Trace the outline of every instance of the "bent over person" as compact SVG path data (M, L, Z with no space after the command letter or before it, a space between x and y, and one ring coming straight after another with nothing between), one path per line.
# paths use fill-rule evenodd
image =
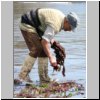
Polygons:
M38 58L38 70L40 81L41 84L50 82L50 79L48 75L48 57L50 62L50 63L56 70L56 67L55 67L57 63L56 59L52 54L50 51L50 45L51 45L56 41L53 39L56 34L62 30L67 31L72 31L77 27L78 23L78 18L76 14L74 12L70 13L66 16L60 11L56 9L46 8L39 8L34 11L35 10L32 10L26 14L24 14L21 16L21 20L20 29L29 50L29 54L26 58L23 64L21 71L19 75L20 79L27 81L30 81L29 74L35 62L36 58Z

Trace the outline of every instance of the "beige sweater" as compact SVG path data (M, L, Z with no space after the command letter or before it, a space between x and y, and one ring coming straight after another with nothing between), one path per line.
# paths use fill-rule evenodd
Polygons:
M48 25L52 27L53 28L54 28L55 33L59 32L63 26L64 19L65 15L61 12L59 10L48 8L42 8L44 9L39 9L38 15L41 23L40 29L44 31L46 30L46 28Z

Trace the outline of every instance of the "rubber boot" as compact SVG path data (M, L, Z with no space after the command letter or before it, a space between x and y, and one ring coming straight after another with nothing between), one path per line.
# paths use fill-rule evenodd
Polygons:
M25 60L22 66L21 73L20 71L19 77L20 79L30 82L31 81L29 77L29 74L32 68L34 63L35 63L36 58L32 57L29 55L28 55Z
M38 70L40 81L40 85L44 84L45 83L49 83L50 81L50 79L48 75L48 57L39 57L38 60Z

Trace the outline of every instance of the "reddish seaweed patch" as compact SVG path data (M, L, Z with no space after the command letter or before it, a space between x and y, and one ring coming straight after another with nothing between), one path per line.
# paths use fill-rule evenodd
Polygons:
M28 85L22 90L21 90L19 94L16 94L16 98L63 98L72 97L74 95L79 94L84 95L84 89L83 85L82 84L78 84L74 82L59 83L58 83L50 82L52 83L41 85L43 86L37 86L30 84L32 85ZM82 90L83 92L81 92Z

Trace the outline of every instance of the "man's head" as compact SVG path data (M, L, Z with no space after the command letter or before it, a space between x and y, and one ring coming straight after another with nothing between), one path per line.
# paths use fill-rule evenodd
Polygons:
M79 21L78 23L79 19L75 13L74 12L70 12L67 16L66 18L65 16L64 23L64 28L63 26L65 32L66 31L74 31L75 29L76 28L77 28Z

